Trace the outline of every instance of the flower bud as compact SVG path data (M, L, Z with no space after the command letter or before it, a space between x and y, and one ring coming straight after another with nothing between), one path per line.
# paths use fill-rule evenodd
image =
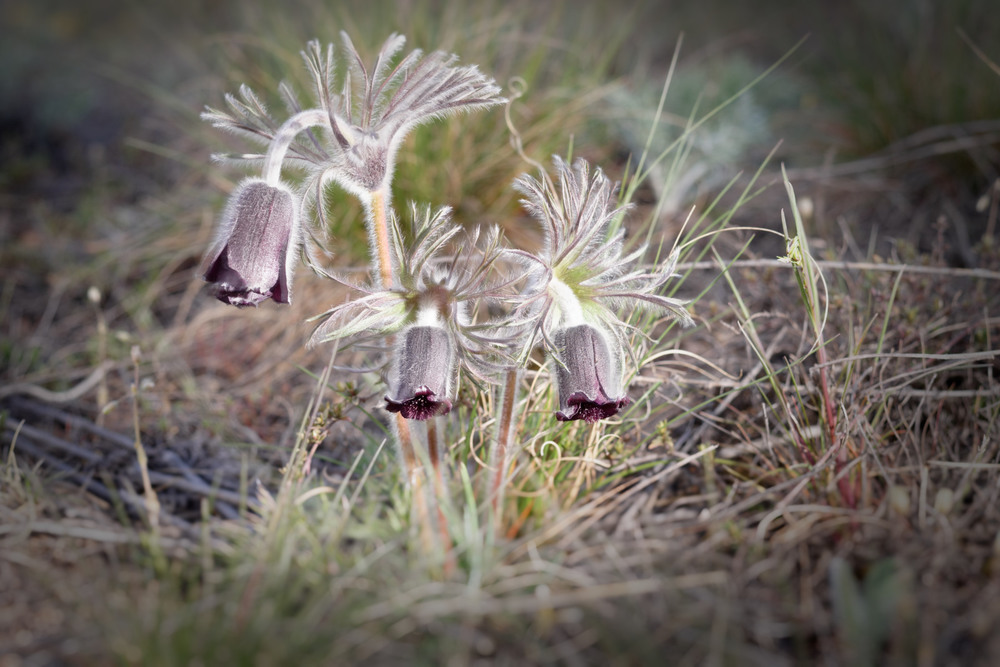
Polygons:
M620 375L617 359L611 355L608 344L603 334L596 328L588 324L581 324L556 331L553 338L560 357L554 362L561 409L556 414L557 420L566 421L582 419L589 423L611 417L631 401L626 395L616 396L620 391Z
M294 254L298 243L297 204L292 194L284 185L272 186L260 179L248 179L239 185L232 194L223 215L218 236L205 261L204 279L213 284L217 298L226 303L241 307L255 305L270 298L280 303L289 303Z
M454 358L451 341L448 332L441 326L418 326L406 330L396 351L396 364L392 395L385 395L387 411L400 414L407 419L423 420L448 413L453 405L447 396L451 388L453 374Z

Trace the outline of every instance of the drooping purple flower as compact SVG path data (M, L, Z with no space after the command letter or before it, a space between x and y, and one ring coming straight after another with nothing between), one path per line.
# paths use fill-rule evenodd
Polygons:
M409 419L427 419L450 410L461 378L480 386L491 383L502 369L515 362L506 351L513 337L500 320L492 320L484 316L490 306L510 297L513 283L508 277L499 275L496 267L504 253L502 234L494 227L481 234L477 227L465 232L451 221L449 209L420 208L411 204L412 222L404 229L396 216L390 216L390 235L395 273L393 286L346 284L364 295L344 302L313 319L325 319L313 335L310 344L336 340L352 344L387 336L394 336L391 365L386 375L389 386L386 408Z
M675 249L653 267L637 266L648 249L644 244L626 253L624 216L630 205L621 205L615 186L599 168L594 170L581 158L571 164L555 157L556 180L543 171L538 178L523 174L514 185L524 196L520 203L542 226L545 241L540 251L532 256L522 251L509 251L525 269L526 287L518 300L514 315L523 327L520 357L527 360L537 341L541 341L555 368L561 408L556 417L563 421L582 419L591 422L612 416L629 402L622 386L622 366L634 327L629 322L634 311L666 315L686 326L694 324L684 301L659 292L674 277L680 249Z
M630 399L620 389L621 381L617 361L611 354L604 336L595 326L584 324L555 331L555 343L559 357L554 361L561 409L555 414L559 421L583 420L590 423L613 416L630 403Z
M298 244L297 203L291 192L283 185L273 186L260 179L252 178L243 182L235 189L223 214L216 240L205 259L203 276L205 280L213 284L216 297L223 302L240 307L255 306L269 298L281 303L290 303L290 290L295 250Z
M452 403L448 396L451 389L455 363L451 341L446 329L440 326L428 326L416 325L403 332L396 354L395 377L391 386L391 395L385 395L387 411L394 413L399 413L406 419L425 420L435 416L446 414L451 410Z

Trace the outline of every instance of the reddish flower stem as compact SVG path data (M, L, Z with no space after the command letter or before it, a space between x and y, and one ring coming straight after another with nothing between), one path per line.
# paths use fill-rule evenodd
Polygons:
M441 506L441 502L447 491L443 467L443 454L437 427L438 417L433 417L426 421L428 448L428 453L432 467L433 478L432 482L435 496L437 501L436 506L438 529L445 556L443 571L446 578L451 576L456 567L456 561L451 545L451 540L447 526L447 522Z
M393 281L393 270L390 249L387 214L387 193L383 190L378 190L371 193L371 200L370 204L373 227L373 231L376 248L376 261L383 288L387 289L391 288Z
M501 510L504 485L508 464L508 458L513 431L514 411L516 402L517 386L519 373L517 368L509 368L505 374L497 432L492 461L493 475L489 490L494 514L497 518L499 530L499 518L498 514Z

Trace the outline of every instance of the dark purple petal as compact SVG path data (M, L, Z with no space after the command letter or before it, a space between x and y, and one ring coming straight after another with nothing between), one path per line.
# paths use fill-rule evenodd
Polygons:
M453 357L450 338L445 328L435 326L413 326L403 334L396 353L396 364L394 390L385 397L387 411L400 414L405 418L421 420L448 413L453 405L447 397L453 373Z
M238 306L254 306L269 298L281 303L290 303L288 265L289 252L293 249L296 217L295 201L290 191L283 187L275 187L257 179L251 179L240 185L232 195L223 216L221 235L214 252L210 255L204 275L205 280L214 284L215 294L223 302Z
M612 417L631 402L627 395L617 399L610 399L602 393L592 401L584 392L576 392L567 397L565 407L561 410L556 412L556 418L560 421L584 420L588 423L593 423L599 420Z
M630 399L625 395L613 398L607 394L608 389L617 387L619 374L604 337L595 327L586 324L567 328L556 332L555 339L561 363L555 362L557 384L560 400L560 410L555 413L559 421L583 420L590 423L613 416L630 403Z
M401 402L392 399L388 396L384 397L387 403L386 410L392 413L400 413L405 419L425 420L435 416L446 414L451 410L452 404L450 400L446 399L437 400L435 392L424 386L417 388L411 397Z

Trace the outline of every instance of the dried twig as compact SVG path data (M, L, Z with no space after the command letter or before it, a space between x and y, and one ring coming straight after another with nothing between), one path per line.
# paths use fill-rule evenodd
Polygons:
M70 389L62 391L54 391L29 383L16 383L0 388L0 399L10 396L19 395L28 395L50 403L67 403L79 399L100 383L107 371L116 366L115 362L105 361L93 369L85 379Z

